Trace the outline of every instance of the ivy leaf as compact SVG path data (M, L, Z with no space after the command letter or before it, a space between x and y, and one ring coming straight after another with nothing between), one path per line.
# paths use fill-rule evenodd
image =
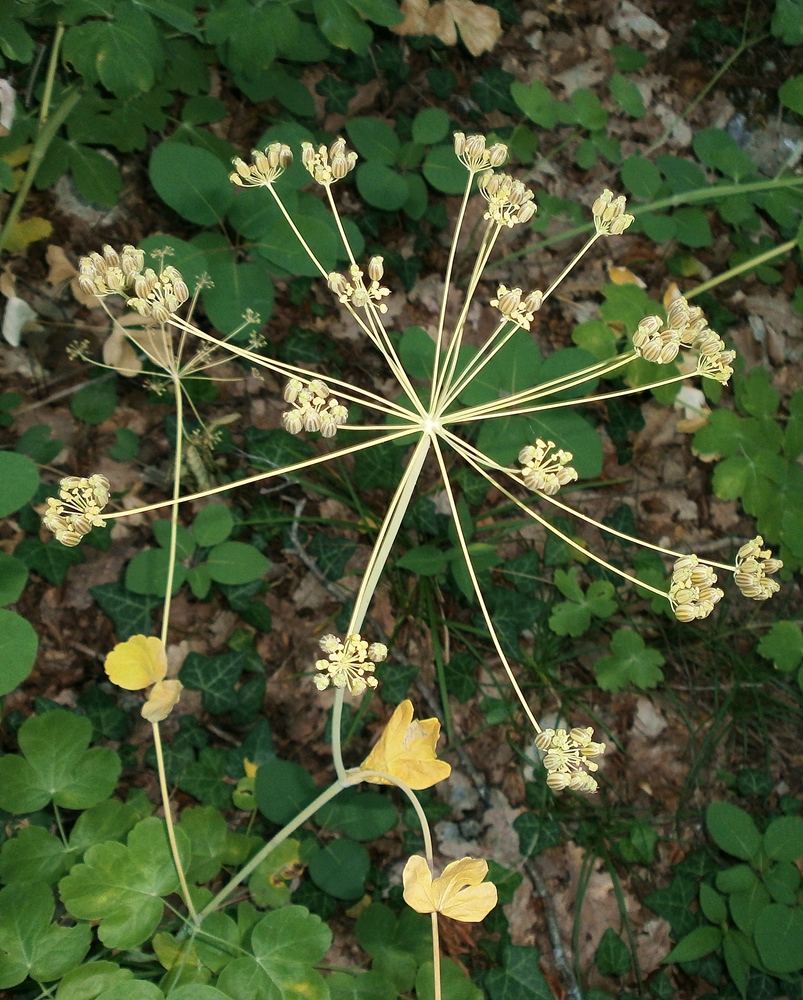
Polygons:
M63 710L55 710L26 720L19 732L19 745L23 756L10 754L0 758L0 807L16 814L33 812L42 808L52 801L59 806L72 809L85 809L109 797L114 790L121 768L120 759L114 751L103 747L88 748L92 733L92 725L89 720Z
M106 948L125 949L136 947L151 937L162 918L164 907L163 897L179 890L179 884L163 821L152 816L139 822L130 833L126 844L111 842L95 845L87 851L83 863L75 867L59 884L62 900L70 913L79 919L99 921L98 936ZM180 827L176 832L182 864L186 867L190 854L190 845Z
M44 543L38 537L26 537L15 547L14 554L24 565L40 574L43 578L56 586L61 586L71 565L85 562L85 556L78 547L66 547L54 540Z
M40 982L56 980L83 961L91 945L92 931L88 923L66 928L52 923L55 905L51 890L41 882L17 883L0 891L0 988L6 989L19 985L29 976Z
M643 640L639 634L628 629L620 629L613 636L611 642L612 655L602 658L596 663L595 668L598 686L603 690L618 691L631 684L643 689L653 688L662 681L664 676L660 667L666 661L659 651L647 648Z
M123 641L136 634L149 634L152 626L152 610L161 603L161 599L150 595L140 595L132 593L121 582L100 585L90 588L90 592L101 610L112 619L118 639Z

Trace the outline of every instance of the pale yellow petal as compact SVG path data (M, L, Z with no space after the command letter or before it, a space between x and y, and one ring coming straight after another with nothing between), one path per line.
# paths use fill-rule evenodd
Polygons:
M140 690L164 679L167 671L166 652L160 639L154 636L135 635L124 642L117 644L106 657L104 668L110 680L115 684L127 690Z
M164 680L156 683L141 710L142 717L152 723L162 722L169 715L179 700L183 686L179 680Z
M482 883L488 871L487 862L482 859L463 858L448 865L441 876L432 883L432 892L437 902L437 910L450 918L465 922L477 922L482 920L497 903L497 888L491 883Z
M420 856L413 855L408 860L403 871L403 896L407 904L418 913L431 913L437 909L436 901L432 891L432 874L426 859Z
M425 789L450 776L452 766L436 758L436 746L440 733L440 722L436 719L417 721L413 719L413 705L408 699L399 704L376 745L361 766L365 770L382 771L395 777L415 790ZM366 782L389 784L385 778L369 777Z

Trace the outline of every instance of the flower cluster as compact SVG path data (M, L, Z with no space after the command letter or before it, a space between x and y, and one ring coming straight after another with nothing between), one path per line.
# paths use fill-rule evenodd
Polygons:
M677 618L683 622L707 618L724 595L722 590L713 586L718 579L712 567L700 561L696 555L688 555L677 559L674 565L669 594L670 603Z
M361 695L368 687L375 688L378 682L373 675L375 665L386 659L388 651L386 646L381 643L369 644L357 634L347 636L345 642L329 633L320 640L319 645L329 658L316 661L315 666L320 673L315 677L316 687L320 690L326 689L330 684L336 688L347 688L353 695Z
M319 431L323 437L329 438L334 436L338 427L346 423L349 411L332 395L325 383L317 379L313 379L305 386L300 379L294 378L287 382L284 393L284 399L294 407L282 414L282 422L285 429L292 434L298 434L302 429L310 432Z
M141 274L136 276L134 282L134 296L128 300L128 305L143 316L154 319L158 323L166 323L189 297L189 290L180 272L173 265L168 265L157 274L152 268L148 268Z
M496 298L490 300L490 305L498 310L507 319L528 330L534 318L534 314L540 309L543 298L543 293L537 290L530 292L522 301L522 289L518 288L509 289L501 283L497 289Z
M238 157L231 161L236 170L229 175L230 182L241 187L258 187L272 184L293 162L293 154L288 145L278 142L273 142L264 151L252 150L252 161L250 165Z
M736 555L736 570L734 574L735 582L744 596L759 601L766 600L780 589L777 581L769 578L783 567L781 559L773 558L770 550L762 549L764 543L762 536L758 536L741 547Z
M620 235L631 225L635 216L625 213L626 201L623 195L615 198L610 190L605 189L601 195L593 202L592 213L597 235Z
M351 305L354 309L365 308L371 303L378 303L376 307L380 313L385 313L388 307L380 301L390 294L390 290L380 284L384 273L383 260L382 256L374 256L369 260L368 271L370 283L367 287L363 279L363 271L354 263L349 269L351 282L343 275L337 272L331 272L328 276L328 286L341 303Z
M597 789L597 783L590 773L598 771L598 765L592 758L604 755L606 744L592 741L593 731L592 727L582 728L572 728L568 733L563 729L545 729L535 738L535 746L545 753L543 764L548 773L547 784L554 792L568 788L579 792L594 793Z
M339 180L343 179L356 166L357 156L355 152L347 150L345 140L339 136L328 148L322 144L317 150L310 142L302 142L302 162L305 168L316 182L327 187Z
M521 181L505 174L496 174L492 170L482 174L478 181L479 191L488 203L488 210L483 217L505 227L511 228L515 225L528 222L536 212L533 193L527 189Z
M81 540L94 527L101 527L104 523L102 512L108 502L110 485L107 479L98 473L87 478L79 477L66 477L61 480L58 496L47 499L47 510L42 519L45 527L52 531L59 542L70 547L78 545Z
M682 347L698 351L698 373L726 384L733 372L731 365L736 352L727 351L721 337L709 328L701 308L690 305L685 297L679 296L668 306L666 323L657 315L646 316L641 320L633 337L633 346L636 353L649 361L661 364L667 364L674 361Z
M454 132L454 150L461 163L472 173L501 166L507 158L508 152L507 146L501 143L496 143L487 148L485 136L477 134L466 137L463 132Z
M553 497L562 487L578 479L578 472L568 464L573 458L572 453L561 449L555 449L555 443L538 438L534 445L527 446L521 450L518 457L523 466L522 478L526 487Z
M143 251L130 245L125 245L120 253L108 244L102 247L102 254L95 252L81 258L79 264L78 285L87 294L102 297L113 294L125 294L133 289L135 280L141 273L144 266L145 256Z

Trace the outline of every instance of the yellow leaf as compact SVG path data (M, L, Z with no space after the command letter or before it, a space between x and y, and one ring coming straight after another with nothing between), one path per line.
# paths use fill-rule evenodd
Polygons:
M244 769L245 775L249 778L255 778L257 771L258 765L247 758L245 758L243 762Z
M643 279L629 269L625 267L609 264L607 268L609 278L611 282L617 285L635 285L641 288L646 288L646 284Z
M127 690L141 690L165 678L167 670L166 652L163 644L159 638L136 635L126 641L116 645L106 658L105 671L113 683Z
M7 248L8 252L20 252L32 243L50 236L53 230L51 223L46 219L39 217L33 217L16 223L12 228L8 239Z
M173 679L171 680L161 680L156 683L141 710L142 717L152 723L161 722L169 715L179 700L183 686L180 681Z
M491 7L468 0L445 0L430 6L427 0L403 0L400 9L406 20L391 29L400 34L432 34L448 45L456 45L459 30L461 39L471 54L477 56L492 49L501 36L502 32L499 13Z
M413 719L413 706L411 701L406 700L398 705L376 745L361 766L365 770L381 771L396 777L414 790L426 789L450 776L452 766L436 758L436 746L440 733L440 723L436 718L418 721ZM376 777L367 777L366 782L389 784L387 779Z
M419 913L437 912L462 922L478 922L484 919L497 903L497 890L493 884L482 882L488 871L487 863L481 859L464 858L449 864L440 877L433 881L431 871L425 858L414 855L408 861L403 872L404 898L408 905Z

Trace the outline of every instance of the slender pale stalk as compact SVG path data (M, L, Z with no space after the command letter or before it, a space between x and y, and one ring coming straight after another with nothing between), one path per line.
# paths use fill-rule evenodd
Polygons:
M465 561L468 573L492 642L515 693L529 721L537 733L543 731L532 712L498 639L489 610L484 599L469 551L467 541L461 525L457 505L452 489L442 451L436 438L433 445L451 511L459 545ZM490 478L483 470L483 475Z

